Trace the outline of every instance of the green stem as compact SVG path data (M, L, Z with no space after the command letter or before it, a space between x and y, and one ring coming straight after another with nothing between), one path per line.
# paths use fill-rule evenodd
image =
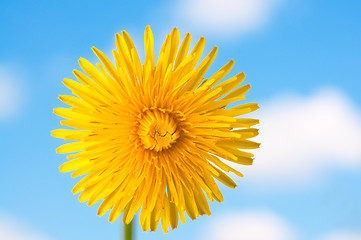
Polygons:
M124 240L132 240L132 222L131 222L128 224L125 223L124 226Z

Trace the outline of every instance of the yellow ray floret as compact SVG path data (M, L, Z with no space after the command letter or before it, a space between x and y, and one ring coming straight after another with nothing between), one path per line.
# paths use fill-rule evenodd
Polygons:
M58 98L71 108L55 108L54 113L66 119L61 124L76 129L60 129L52 131L52 136L72 141L57 148L57 153L74 153L66 157L70 160L59 167L62 172L73 171L72 177L86 175L76 185L73 190L74 194L79 193L79 201L86 202L90 206L101 200L97 215L103 215L110 209L109 221L114 222L121 213L125 223L131 222L135 214L140 211L140 223L144 231L155 231L160 222L164 232L177 227L179 220L185 223L185 212L192 220L201 215L211 215L207 200L222 202L223 198L215 180L233 189L237 184L224 172L232 172L242 178L243 174L228 165L228 161L249 166L253 161L253 154L242 150L258 148L259 144L248 139L258 135L258 130L251 127L259 123L257 119L243 118L238 117L258 109L258 105L254 103L239 104L245 98L244 94L250 89L250 85L240 85L245 78L244 72L223 81L222 80L231 70L234 64L233 59L207 80L203 77L217 55L217 46L196 66L202 54L205 44L205 38L201 37L189 54L191 35L187 33L179 47L179 33L176 27L166 38L159 55L157 65L155 61L153 35L149 26L145 30L144 44L145 48L145 61L142 65L132 40L126 31L116 34L116 48L113 52L115 65L99 50L93 46L92 50L102 63L94 65L81 57L79 63L84 73L74 70L77 81L65 78L64 83L72 92L74 96L62 95ZM232 103L232 108L226 108Z

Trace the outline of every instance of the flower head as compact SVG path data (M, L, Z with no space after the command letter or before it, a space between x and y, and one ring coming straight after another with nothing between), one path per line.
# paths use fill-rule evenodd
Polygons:
M112 222L123 212L123 222L129 223L135 214L140 210L140 223L144 231L156 230L160 220L164 232L168 231L169 223L172 229L178 226L178 219L185 223L185 211L192 220L200 215L211 214L207 201L223 201L222 195L216 184L216 180L233 189L237 184L223 172L232 172L242 177L242 174L228 165L228 161L246 165L252 164L253 154L240 150L258 148L260 144L247 140L259 134L256 128L251 128L259 120L237 117L258 109L257 104L249 103L226 108L228 104L245 99L244 94L250 89L250 85L240 86L245 77L244 72L221 82L234 65L233 59L207 80L203 77L217 54L217 46L195 67L201 56L206 41L202 36L188 55L191 36L187 33L179 48L179 33L176 27L166 38L159 55L157 66L155 62L153 36L149 26L145 31L145 61L142 65L130 36L125 31L115 36L117 50L113 50L115 65L100 51L93 46L92 50L102 63L95 66L82 58L78 61L85 74L76 70L72 71L78 81L65 79L64 83L75 96L61 95L59 99L72 107L55 109L54 113L68 120L62 120L61 124L75 129L60 129L52 131L52 136L73 141L57 148L57 153L75 153L67 156L68 161L59 167L62 172L73 171L72 177L86 175L73 188L73 194L80 193L79 198L81 202L86 202L90 206L102 200L97 215L103 215L111 208L109 219Z

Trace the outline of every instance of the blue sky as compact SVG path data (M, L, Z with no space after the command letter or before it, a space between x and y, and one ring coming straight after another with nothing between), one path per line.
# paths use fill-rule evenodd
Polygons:
M137 223L137 239L217 239L218 234L229 233L228 239L253 239L246 236L257 236L262 239L314 239L361 239L361 145L361 78L359 73L361 66L361 4L357 1L293 0L226 0L221 5L219 0L169 1L92 1L0 1L0 195L0 239L42 240L81 239L119 239L120 222L109 223L106 216L99 218L96 214L97 206L89 207L79 202L71 192L72 187L78 180L59 172L58 168L65 160L65 155L56 155L55 150L64 141L50 137L50 131L60 127L60 118L51 113L53 108L63 106L57 98L59 94L71 93L61 84L63 78L72 78L72 69L79 69L77 61L81 56L94 63L98 61L89 49L94 46L109 54L114 47L114 34L125 29L133 38L139 52L143 52L143 33L147 24L152 27L157 52L172 27L178 27L182 37L187 32L192 33L192 45L201 35L206 38L205 55L216 44L219 48L218 54L206 77L233 58L236 63L231 75L243 71L247 74L246 83L253 85L246 101L260 103L261 108L256 115L261 119L259 140L263 147L255 152L255 166L240 168L245 175L236 189L221 188L225 198L223 203L211 204L212 216L190 221L165 236L160 230L155 233L142 233ZM269 236L258 235L262 230Z

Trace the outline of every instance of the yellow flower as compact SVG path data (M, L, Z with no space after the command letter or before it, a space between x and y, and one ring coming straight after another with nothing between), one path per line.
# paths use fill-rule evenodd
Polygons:
M64 83L75 96L61 95L59 99L72 107L55 109L54 113L68 120L63 120L60 124L80 130L60 129L52 131L52 136L74 141L61 146L57 149L58 153L75 153L66 157L69 161L60 166L60 172L74 171L72 177L87 175L72 188L75 195L80 192L79 199L91 206L102 199L97 215L103 215L111 208L109 219L112 222L123 212L123 222L130 223L136 213L140 210L140 223L144 231L156 230L160 219L164 233L168 231L169 223L172 229L177 227L179 219L185 223L185 211L192 220L200 215L211 214L206 196L211 201L223 201L222 195L216 184L215 179L233 189L237 184L223 172L233 172L239 176L243 175L226 163L231 162L246 165L252 164L253 154L238 149L257 149L260 144L247 140L258 134L258 130L250 127L258 123L257 119L241 118L236 117L259 109L256 103L239 105L226 109L227 104L245 99L244 94L250 89L250 85L239 86L246 76L243 72L229 79L219 83L230 71L234 64L233 59L208 79L203 79L204 75L216 56L217 46L212 50L199 65L195 67L201 56L206 41L202 36L188 55L191 36L187 33L178 50L179 34L177 27L166 38L159 55L156 67L155 63L153 35L149 26L145 29L145 61L142 65L130 36L124 31L115 35L117 50L113 50L115 65L100 51L93 46L92 50L103 64L96 63L96 67L83 58L78 61L85 74L76 70L72 71L78 81L65 79Z

